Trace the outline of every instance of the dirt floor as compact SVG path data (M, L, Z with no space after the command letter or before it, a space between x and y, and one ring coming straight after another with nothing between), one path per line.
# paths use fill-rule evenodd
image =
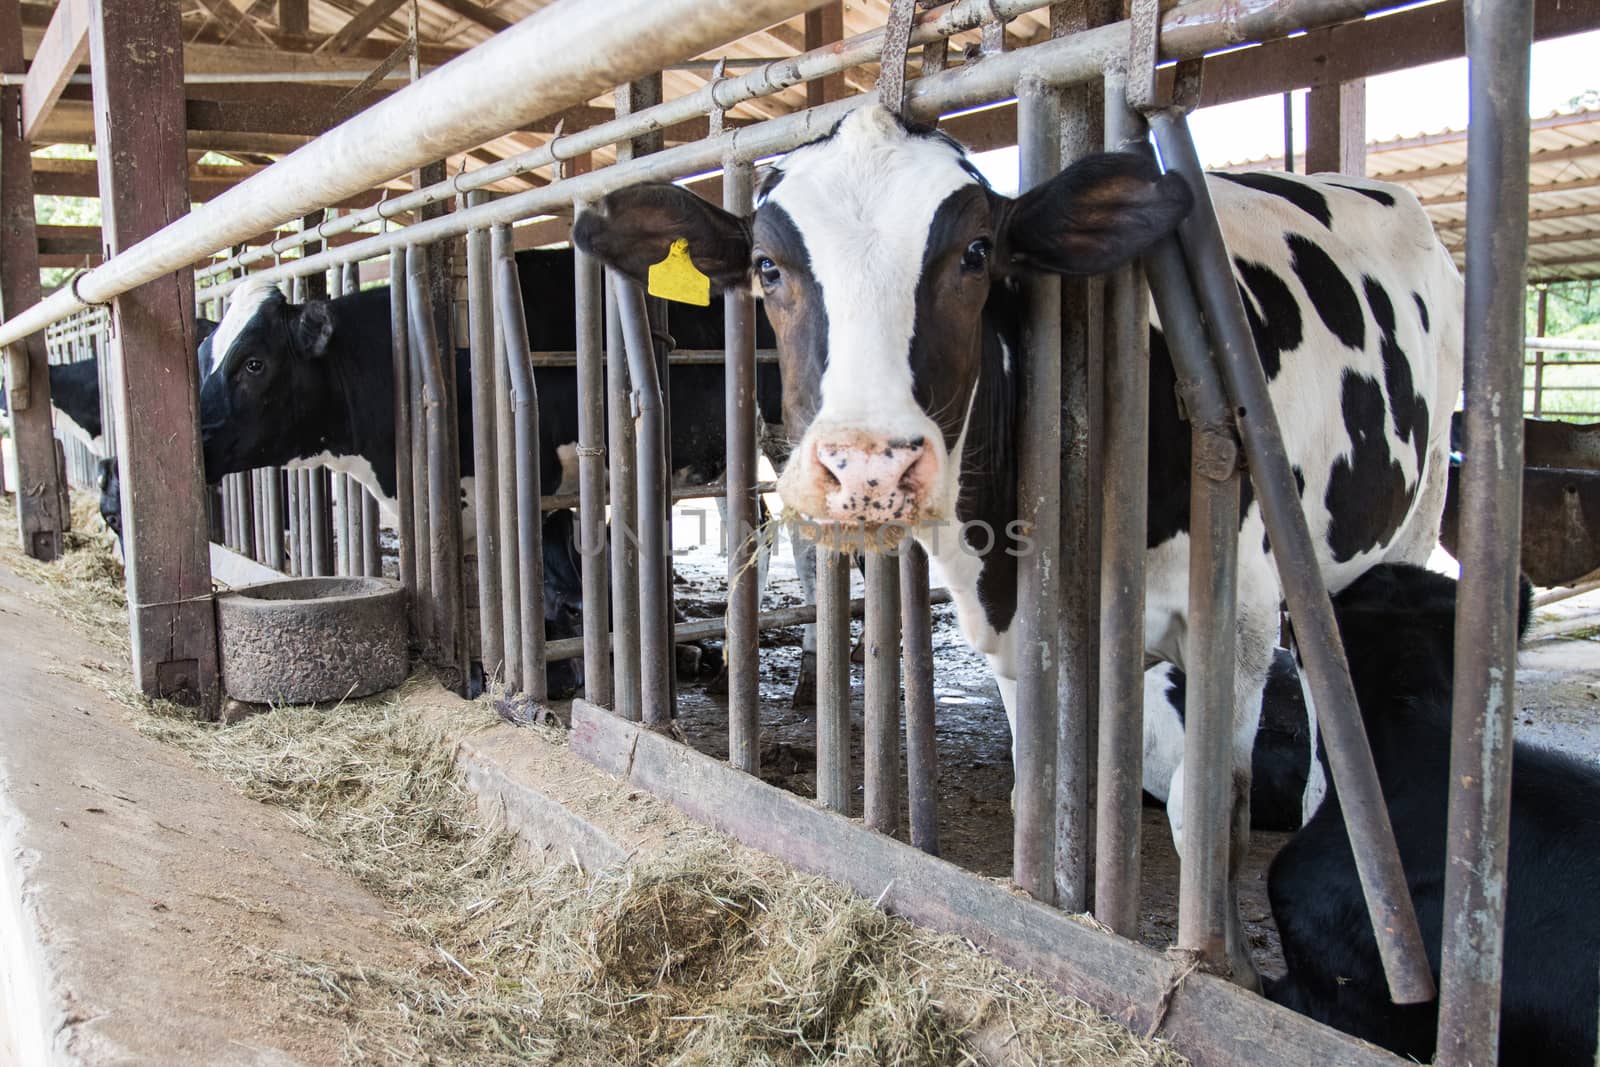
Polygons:
M1001 701L985 660L961 639L952 605L935 605L934 613L941 856L990 877L1010 875L1012 855L1009 730ZM1600 591L1540 611L1535 620L1594 618L1595 626L1574 636L1529 642L1519 659L1520 738L1572 751L1600 763ZM802 630L794 628L762 633L762 778L805 796L815 796L815 723L811 710L792 710L789 696L799 669ZM1178 862L1163 808L1148 797L1143 820L1143 911L1140 940L1159 949L1173 944L1177 933ZM677 592L681 608L692 617L715 616L724 610L726 561L716 546L715 514L684 521L682 510L675 529ZM1253 838L1241 894L1241 907L1257 968L1268 976L1282 973L1282 955L1266 896L1266 869L1289 835L1258 831ZM696 682L683 682L678 693L678 722L692 746L712 756L727 756L727 701ZM801 603L799 585L786 541L770 564L763 610ZM855 666L852 758L858 777L862 752L861 667ZM862 577L853 575L853 596L862 596ZM858 786L851 814L860 815L861 795ZM904 821L899 836L909 838Z

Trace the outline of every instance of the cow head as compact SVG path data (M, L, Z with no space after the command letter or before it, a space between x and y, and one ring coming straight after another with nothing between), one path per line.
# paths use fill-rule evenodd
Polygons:
M331 406L338 402L326 353L336 325L328 303L322 300L291 306L275 286L246 284L236 292L224 318L210 338L211 360L203 369L200 409L204 462L208 480L264 466L280 465L321 452L326 446L327 428L339 425Z
M1173 229L1192 205L1186 184L1137 154L1106 154L1087 158L1015 200L994 193L958 144L936 131L911 126L875 104L850 113L828 137L796 149L762 176L752 219L740 219L673 185L643 185L617 191L579 221L573 239L614 267L640 281L678 238L687 238L692 261L715 282L728 287L753 275L779 340L786 426L798 442L777 486L787 507L822 522L924 524L954 519L980 378L1011 374L1015 353L985 341L991 297L1030 271L1089 275L1115 268Z

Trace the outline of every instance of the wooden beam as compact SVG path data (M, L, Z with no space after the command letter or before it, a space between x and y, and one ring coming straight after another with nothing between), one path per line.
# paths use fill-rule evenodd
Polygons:
M1399 1067L1404 1061L1388 1052L1317 1023L1213 975L1194 971L1154 950L1083 923L1075 917L843 817L582 700L573 701L570 748L584 760L674 805L692 818L804 870L839 882L887 911L928 928L965 937L1006 964L1032 974L1063 993L1082 1000L1137 1032L1155 1031L1199 1067L1298 1067L1306 1063L1367 1067Z
M146 695L200 706L203 714L216 715L220 692L198 417L198 373L195 358L193 277L179 270L113 300L115 378L131 645L135 682ZM113 255L188 213L187 159L183 125L183 60L179 0L91 0L91 68L93 76L103 229Z
M279 34L284 37L297 38L306 38L309 34L309 0L277 0L277 21Z
M48 115L72 76L88 53L88 0L61 0L34 54L21 95L21 108L23 139L29 142Z
M1366 170L1366 80L1358 79L1350 82L1312 87L1308 95L1306 173L1334 172L1364 177Z
M510 27L513 22L491 12L472 0L433 0L436 5L445 8L494 33L498 33Z
M806 13L804 17L804 50L809 51L842 40L844 35L843 24L843 3L836 0ZM844 76L842 72L820 79L816 79L806 83L807 107L815 107L843 97L845 93Z
M18 509L18 533L23 550L34 558L49 562L60 556L68 515L53 436L47 353L42 332L5 348L5 377L20 484L7 487L15 493ZM23 87L0 86L0 123L0 315L12 316L40 300L34 196L30 155L17 123L9 119L22 107ZM15 0L0 0L0 72L22 73L20 9Z
M319 52L327 51L339 54L346 53L357 43L365 40L381 23L405 4L409 0L371 0L338 31L317 48Z

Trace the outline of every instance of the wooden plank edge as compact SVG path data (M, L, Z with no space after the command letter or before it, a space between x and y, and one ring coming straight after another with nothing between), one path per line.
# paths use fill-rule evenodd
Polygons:
M1155 951L1087 925L998 882L978 876L864 827L580 699L573 701L570 749L583 759L668 802L694 818L802 870L839 881L888 912L926 927L963 937L1010 966L1035 975L1065 995L1076 997L1141 1034L1150 1031L1171 983L1182 974L1183 966ZM1388 1052L1310 1020L1214 976L1195 973L1179 979L1155 1031L1199 1067L1269 1064L1297 1067L1309 1063L1355 1067L1392 1067L1406 1062Z

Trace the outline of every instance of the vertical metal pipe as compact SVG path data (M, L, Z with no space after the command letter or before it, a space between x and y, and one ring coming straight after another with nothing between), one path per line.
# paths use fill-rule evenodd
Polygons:
M348 573L353 576L364 574L364 544L365 540L364 517L364 503L365 489L354 476L346 475L346 503L348 554L347 563Z
M636 474L638 519L641 710L645 725L664 728L671 719L674 656L667 622L670 616L670 557L667 552L666 527L669 513L667 502L664 410L648 316L642 288L624 276L610 272L611 288L622 328L638 418Z
M327 468L318 466L309 471L309 505L312 536L312 570L315 575L324 576L333 574L333 548L329 504L329 481Z
M494 367L497 511L500 565L500 596L502 608L504 684L507 693L522 692L523 676L521 655L522 637L521 589L516 546L518 542L515 429L512 408L508 351L497 315L492 322L494 337Z
M495 335L494 278L487 231L477 228L467 234L467 256L472 407L478 600L479 604L479 652L487 685L503 674L503 617L498 587L500 568L499 528L494 383ZM468 195L469 207L484 202L487 194L476 192Z
M935 730L934 665L933 661L928 556L920 544L909 540L903 547L899 558L908 794L911 844L930 854L938 854L938 774Z
M285 571L284 531L285 527L285 489L282 468L272 467L265 471L266 494L267 565L276 570Z
M411 386L409 324L407 315L404 249L394 249L389 257L389 279L391 354L395 435L396 507L396 527L399 579L407 594L408 610L414 621L417 611L416 533L414 511Z
M341 473L334 473L332 479L335 544L335 569L337 574L344 575L350 574L349 563L348 510L345 502L348 490L348 477Z
M1546 354L1544 348L1534 350L1535 368L1532 413L1535 418L1543 415L1543 389ZM1546 337L1547 317L1548 285L1543 285L1538 288L1535 337L1542 338Z
M1122 936L1137 937L1140 880L1143 737L1143 673L1147 492L1129 487L1145 485L1148 461L1148 310L1140 268L1130 265L1111 274L1107 281L1107 339L1105 347L1105 465L1102 493L1101 642L1095 876L1095 916ZM1107 147L1118 147L1128 135L1125 73L1111 69L1105 78L1105 120Z
M540 704L547 700L545 655L539 431L536 386L510 227L502 224L492 229L497 309L513 389L517 498L519 599L522 625L520 657L523 665L523 692Z
M580 558L583 562L584 691L587 700L602 706L612 705L612 675L610 653L609 575L605 566L606 525L604 431L604 297L602 265L595 257L574 249L578 408L578 450ZM580 217L586 205L575 208Z
M817 800L827 809L848 813L851 791L850 622L848 613L851 557L819 543L816 553L817 671Z
M639 526L635 472L636 461L635 426L630 397L630 376L617 299L608 291L607 312L607 371L611 537L612 648L615 713L630 721L638 721L642 716L638 539Z
M1445 1067L1493 1064L1498 1049L1513 739L1522 467L1522 340L1527 242L1531 6L1511 0L1469 0L1466 7L1470 106L1464 383L1466 402L1460 541L1462 570L1457 602L1451 766L1437 1059Z
M756 467L755 326L754 300L748 286L724 290L725 336L726 505L724 538L728 549L728 601L724 656L728 680L729 760L735 767L752 774L759 773L760 750L758 613L760 593L756 561L762 532L757 529ZM724 208L742 218L751 210L753 165L730 155L725 161L723 183Z
M1194 285L1209 324L1224 382L1237 416L1256 498L1260 502L1318 716L1324 747L1332 770L1393 1001L1418 1004L1434 998L1434 984L1349 676L1339 635L1259 359L1195 148L1183 114L1169 111L1150 116L1165 167L1187 178L1197 203L1178 231Z
M427 427L428 507L431 539L429 543L438 666L446 687L459 690L465 685L465 672L462 668L463 634L459 485L460 481L453 394L436 334L426 247L410 246L407 257L408 307L412 337L420 355L424 384L423 419Z
M900 768L900 684L900 600L898 559L882 552L870 552L866 557L864 704L864 815L867 826L889 835L898 828Z
M382 575L382 566L379 539L381 524L378 501L370 491L362 490L363 516L363 540L362 544L363 574L375 577Z
M296 575L304 577L314 575L312 536L310 470L298 469L291 472L294 478L295 519L298 527L297 558Z
M1062 443L1060 497L1061 549L1058 694L1056 904L1065 911L1089 911L1092 884L1095 784L1098 732L1100 585L1102 368L1104 361L1104 287L1100 278L1062 279ZM1101 150L1104 145L1103 88L1095 81L1066 89L1062 96L1061 149L1064 163ZM1051 6L1051 37L1063 37L1122 17L1122 0L1068 0Z
M1205 328L1176 239L1166 238L1146 253L1144 261L1192 432L1190 543L1189 630L1185 668L1188 678L1183 790L1184 834L1180 873L1179 946L1200 952L1212 967L1220 970L1226 958L1226 934L1229 921L1230 835L1238 827L1232 823L1233 722L1237 700L1234 687L1237 546L1241 482L1238 467L1238 449L1226 397L1207 343Z
M1018 627L1019 672L1015 698L1013 878L1027 893L1047 902L1055 900L1057 708L1059 598L1061 410L1061 283L1057 277L1037 274L1028 283L1029 307L1025 333L1021 422L1019 427L1018 518L1032 546L1018 556L1018 603L1014 625ZM1017 113L1021 187L1027 189L1048 181L1060 171L1060 97L1058 91L1030 78L1019 85Z
M431 547L433 539L430 506L428 428L426 414L422 347L414 325L415 315L410 305L414 289L409 279L411 253L407 248L404 271L390 283L406 289L405 307L407 318L408 358L408 376L410 408L411 465L416 593L415 597L418 646L426 659L437 660L436 611Z
M1295 162L1293 142L1294 121L1293 116L1293 91L1283 92L1283 130L1284 168L1285 172L1293 173L1295 169Z

